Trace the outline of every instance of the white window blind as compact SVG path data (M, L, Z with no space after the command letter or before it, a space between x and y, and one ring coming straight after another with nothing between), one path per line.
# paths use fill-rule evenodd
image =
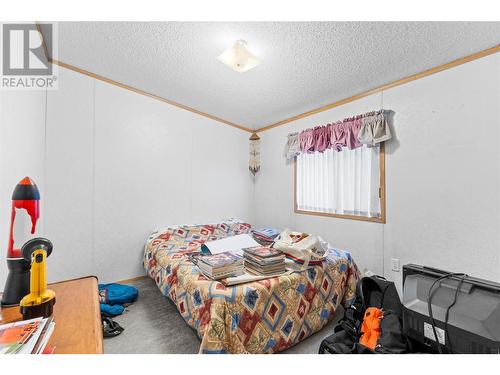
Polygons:
M297 156L296 183L297 210L380 218L381 214L379 193L380 183L380 148L363 146L354 150L343 149L340 153L332 149L328 149L323 153L301 154Z

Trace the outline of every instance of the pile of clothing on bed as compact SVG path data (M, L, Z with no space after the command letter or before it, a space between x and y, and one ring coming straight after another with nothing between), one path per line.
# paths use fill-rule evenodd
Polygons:
M153 278L161 291L175 303L179 312L190 326L196 330L201 340L200 353L271 353L285 350L323 328L333 317L339 304L349 305L355 294L355 286L359 276L358 268L347 251L335 249L313 236L316 249L290 251L294 244L305 241L308 235L299 240L300 234L286 230L274 237L274 248L286 247L286 257L300 266L282 275L241 284L229 286L205 276L191 259L193 254L199 253L202 245L208 242L240 234L251 233L251 225L235 220L206 225L188 225L172 226L152 234L147 241L144 254L144 264L149 276Z

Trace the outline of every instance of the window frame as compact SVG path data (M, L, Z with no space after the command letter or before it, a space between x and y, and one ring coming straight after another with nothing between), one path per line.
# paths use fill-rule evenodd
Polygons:
M316 211L300 210L297 207L297 158L294 158L293 177L293 208L295 214L303 214L315 216L331 217L336 218L345 219L378 223L385 224L386 222L386 196L385 173L385 141L380 144L379 160L380 182L379 194L380 202L380 207L381 213L380 217L368 217L356 215L342 214L328 213Z

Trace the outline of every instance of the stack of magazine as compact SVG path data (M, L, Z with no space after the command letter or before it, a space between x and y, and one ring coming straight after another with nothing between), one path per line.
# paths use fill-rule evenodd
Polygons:
M242 275L244 271L243 259L239 256L227 251L216 254L197 257L197 265L203 274L208 277L215 280Z
M43 354L52 353L55 348L46 347L55 327L55 322L50 318L40 318L21 321L0 325L0 354Z
M261 228L263 229L253 230L252 235L253 233L253 238L260 244L264 246L265 246L269 245L273 243L275 238L280 234L280 230L272 228Z
M244 266L246 271L255 275L275 275L283 273L286 271L285 266L285 255L279 250L263 246L261 247L252 247L243 249L244 257Z

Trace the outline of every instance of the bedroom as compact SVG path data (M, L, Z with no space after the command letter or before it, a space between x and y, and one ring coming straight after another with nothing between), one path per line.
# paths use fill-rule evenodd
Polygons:
M421 289L436 280L434 313L420 310L419 317L425 320L420 346L404 352L461 352L454 340L465 341L478 334L475 323L499 322L500 268L499 229L500 22L410 22L395 14L397 22L344 20L235 22L236 16L222 22L183 22L140 21L76 21L2 22L3 69L0 96L0 243L4 247L0 261L0 288L2 294L2 325L33 316L34 307L48 308L55 321L48 347L59 353L151 354L256 353L316 354L354 302L359 281L377 274L393 284L401 303L401 333L410 336L409 322L417 315L411 304L431 301ZM204 264L221 249L230 252L249 280L236 280L239 271L221 279ZM131 285L139 296L118 315L103 305L115 293L101 284ZM44 276L56 298L30 305L22 297L45 286ZM241 249L259 245L269 250L281 266L271 267L258 255ZM498 329L492 328L480 337L492 345L486 352L499 347ZM66 342L69 325L81 324L75 342ZM446 326L465 319L458 334ZM67 311L76 306L82 312L77 319ZM45 254L39 264L35 252ZM461 316L462 309L476 312ZM52 19L35 15L28 19Z

